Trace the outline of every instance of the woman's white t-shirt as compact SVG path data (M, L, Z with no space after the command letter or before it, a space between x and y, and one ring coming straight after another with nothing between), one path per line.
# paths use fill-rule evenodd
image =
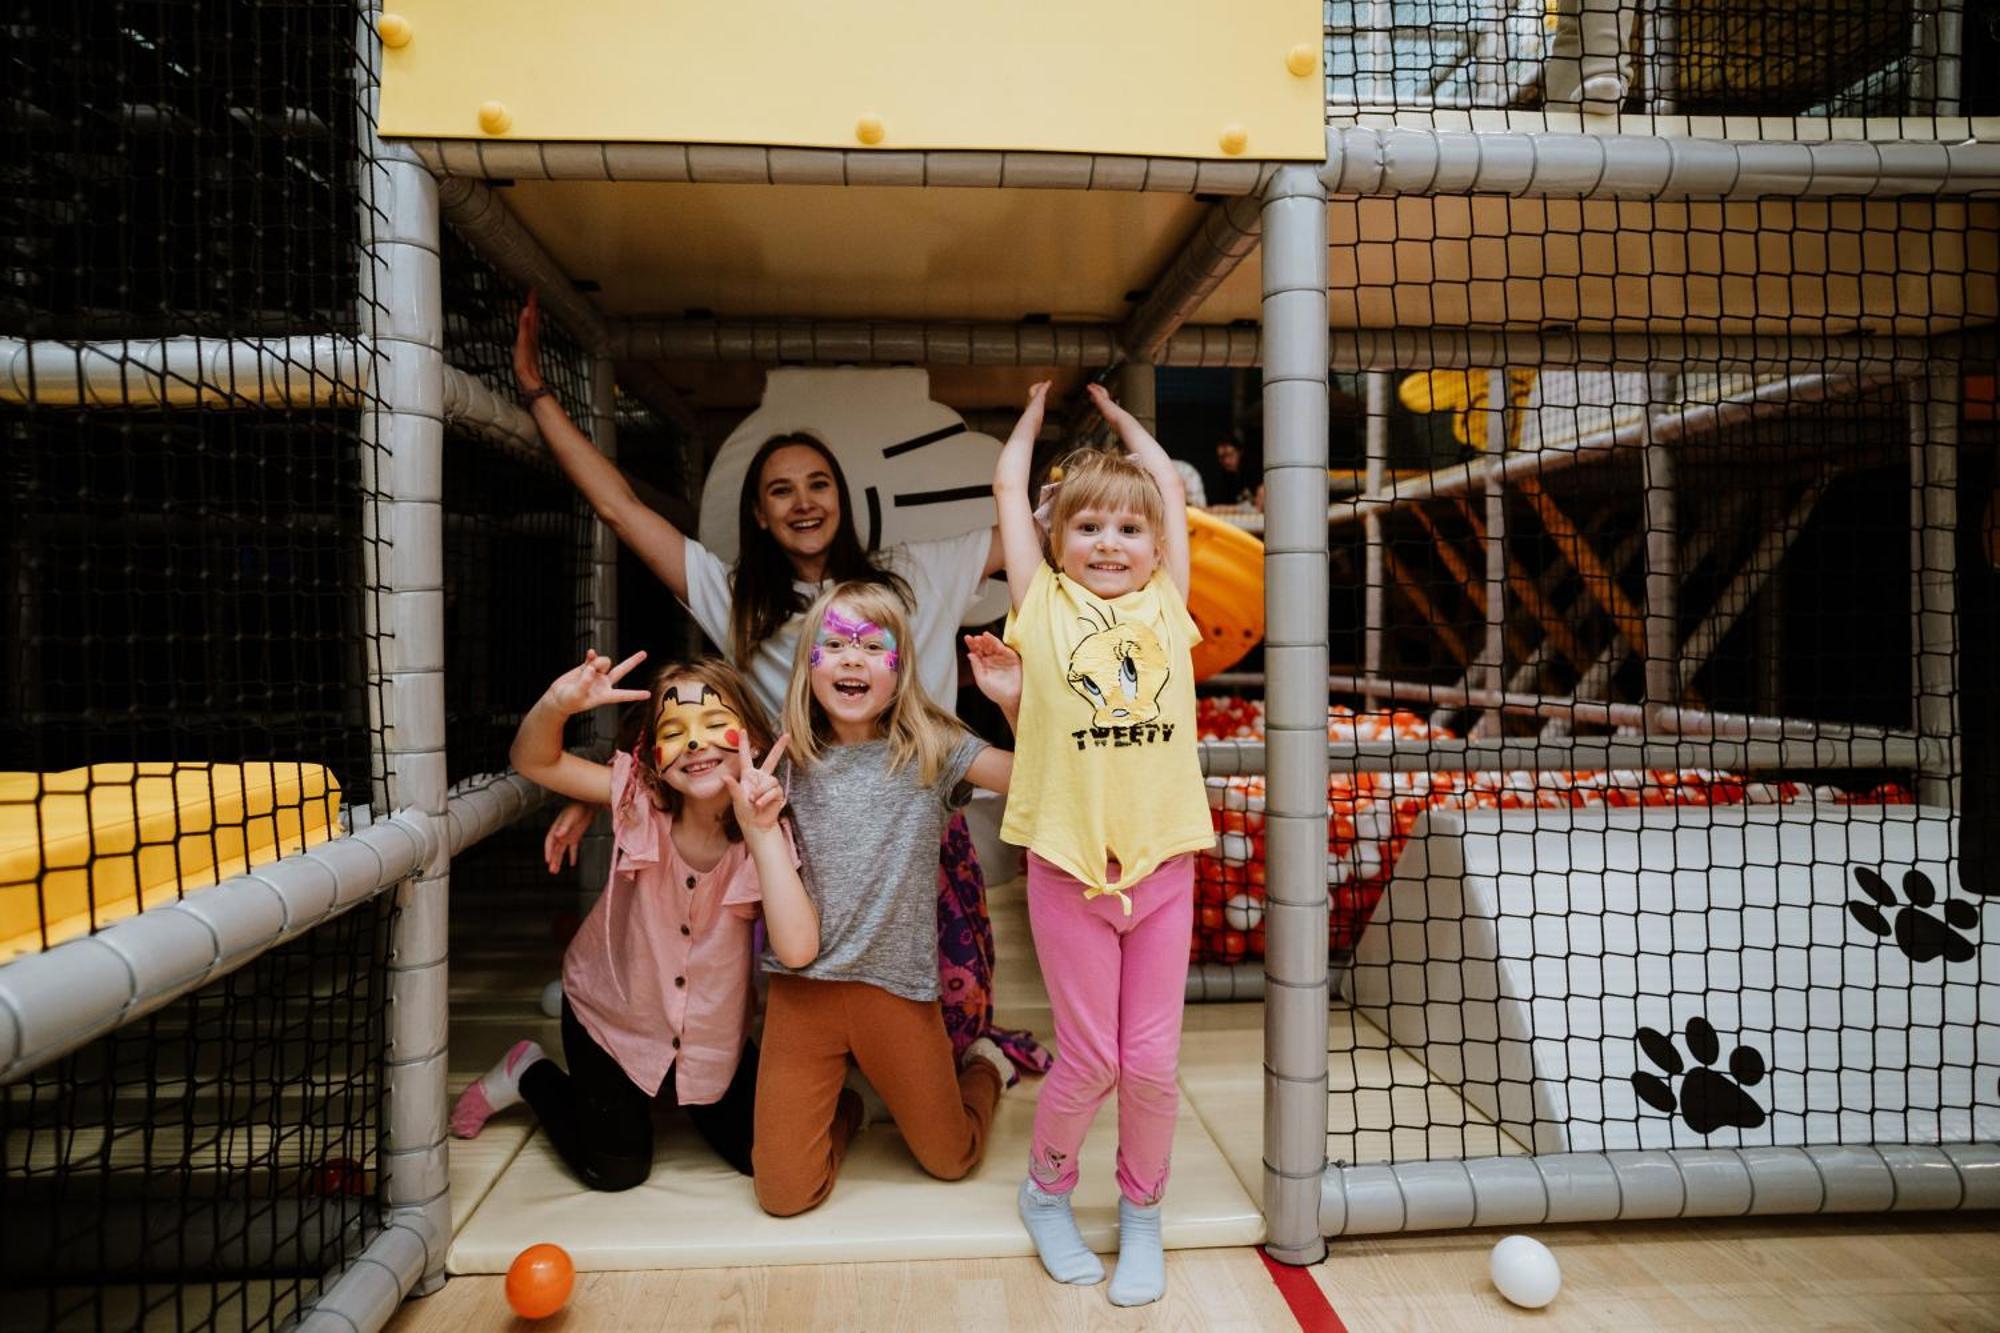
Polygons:
M957 689L956 640L964 613L981 592L993 537L991 529L980 529L957 537L901 544L877 553L878 563L906 581L915 603L910 620L915 643L905 650L913 654L920 682L934 703L954 713ZM694 539L686 541L687 609L701 629L748 678L756 697L775 717L781 717L796 650L800 617L795 616L757 647L749 664L735 662L732 647L730 567ZM795 580L795 588L809 600L822 591L823 584Z

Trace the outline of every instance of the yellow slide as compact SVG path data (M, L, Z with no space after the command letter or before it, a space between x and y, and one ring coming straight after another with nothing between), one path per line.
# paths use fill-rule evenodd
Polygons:
M1188 511L1190 538L1190 587L1188 608L1203 637L1191 653L1197 682L1232 667L1264 637L1263 545L1255 536L1192 506Z
M339 835L340 787L322 765L298 763L194 764L150 762L101 764L55 773L0 773L0 964L44 945L57 943Z

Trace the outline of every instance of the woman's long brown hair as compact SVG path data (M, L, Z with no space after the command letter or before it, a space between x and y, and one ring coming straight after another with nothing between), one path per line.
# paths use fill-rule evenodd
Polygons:
M793 432L768 438L751 459L740 489L738 512L739 558L732 578L731 653L738 664L748 663L758 647L794 616L805 610L811 598L794 587L796 576L791 559L772 533L756 521L762 472L770 457L781 448L798 445L819 453L835 482L840 511L833 539L828 548L825 576L833 582L861 582L892 588L907 605L913 600L905 581L879 565L861 545L854 522L851 498L844 472L826 444L809 433Z

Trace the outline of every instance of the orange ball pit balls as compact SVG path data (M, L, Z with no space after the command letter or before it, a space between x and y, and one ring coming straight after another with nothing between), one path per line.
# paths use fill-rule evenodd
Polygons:
M522 1318L532 1320L545 1318L561 1309L570 1296L574 1283L575 1272L572 1260L563 1248L555 1244L544 1243L531 1246L520 1253L510 1265L505 1281L505 1294L510 1307Z

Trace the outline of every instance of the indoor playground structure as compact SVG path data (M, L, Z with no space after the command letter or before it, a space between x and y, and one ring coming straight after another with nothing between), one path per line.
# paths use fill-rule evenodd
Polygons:
M581 5L560 17L516 0L259 0L107 6L20 0L10 28L0 385L8 498L0 885L0 1327L375 1330L408 1300L552 1244L581 1272L1028 1255L1014 1209L1035 1080L1003 1098L984 1167L952 1185L924 1178L890 1126L862 1135L828 1204L801 1219L763 1216L742 1177L671 1136L641 1188L591 1195L521 1112L449 1141L451 1099L520 1035L553 1036L538 997L609 866L601 828L561 877L542 867L547 795L506 766L519 717L580 651L701 652L690 618L575 495L516 399L511 354L520 301L539 291L548 384L644 502L729 559L743 471L771 434L810 429L836 452L868 547L988 528L993 460L1032 382L1055 381L1037 465L1100 433L1083 389L1102 381L1176 452L1207 461L1192 402L1261 446L1261 501L1191 512L1202 753L1218 840L1200 859L1169 1247L1252 1246L1304 1266L1350 1235L1567 1222L2000 1208L2000 489L1994 399L2000 262L2000 104L1967 73L1994 57L1991 11L1949 0L1271 0L1265 3ZM981 802L1001 1024L1049 1033L1020 882ZM1087 1240L1114 1234L1108 1115L1076 1198ZM616 719L578 718L568 744L605 753ZM997 582L967 626L1005 615Z

